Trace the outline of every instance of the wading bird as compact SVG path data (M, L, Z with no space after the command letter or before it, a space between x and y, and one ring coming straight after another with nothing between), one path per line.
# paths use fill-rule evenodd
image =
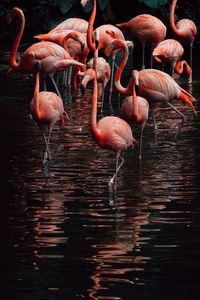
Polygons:
M145 67L145 45L149 42L152 46L152 50L165 38L166 34L166 27L162 22L162 21L155 17L151 15L147 14L142 14L133 18L127 22L122 23L116 25L124 30L124 31L129 33L137 40L142 44L142 69L146 68ZM151 57L151 68L152 66L152 55Z
M155 102L159 101L167 103L170 107L180 115L182 119L182 122L178 131L179 132L183 125L185 119L185 115L176 108L169 100L181 100L191 107L196 115L196 111L192 103L192 102L196 100L192 95L179 86L175 80L171 76L166 73L159 70L153 69L146 69L138 71L139 76L138 95L147 99L152 109L153 116L154 132L157 127L156 126L154 111ZM127 61L128 51L126 44L120 40L115 40L111 45L106 48L106 54L109 55L111 51L117 49L121 49L122 55L122 59L118 68L115 75L115 79L114 83L117 90L124 95L132 96L132 79L131 77L126 88L121 85L121 75Z
M191 69L192 67L192 49L195 37L196 37L197 33L197 29L195 24L192 20L188 19L182 19L176 22L176 25L175 22L174 17L177 0L172 0L170 8L170 26L176 38L182 42L187 43L189 43L190 47L190 62L189 62Z
M43 164L45 164L47 160L51 159L49 148L49 142L51 133L54 126L59 119L64 126L65 122L65 118L69 118L67 114L64 110L63 102L60 97L56 93L44 91L40 92L39 90L40 84L40 76L41 62L37 61L35 65L36 72L36 76L34 94L33 98L32 98L30 107L33 118L35 120L42 131L46 147L46 151L45 149ZM46 138L46 128L48 132L48 136Z
M112 194L116 190L117 186L117 175L124 162L124 159L121 154L123 151L130 147L134 147L137 142L133 136L132 131L128 123L120 118L115 116L108 116L101 118L97 123L97 83L96 72L92 69L87 69L81 83L82 93L86 89L88 82L92 80L93 82L92 106L91 119L91 130L93 137L95 141L101 148L111 150L116 153L116 163L115 172L109 182L109 193Z
M36 72L35 68L36 62L39 60L42 64L42 61L50 57L51 57L51 63L55 60L55 64L51 66L51 73L48 72L46 68L48 67L47 64L43 63L41 68L41 72L49 74L57 92L60 97L60 93L55 82L53 78L53 73L57 72L56 66L59 65L58 62L60 60L72 60L72 58L68 52L62 47L52 42L44 41L36 43L32 45L23 53L19 62L16 61L16 55L24 29L25 25L25 18L22 10L16 7L11 10L11 19L18 17L20 18L20 27L14 42L13 45L10 56L10 69L13 71L22 73L31 74ZM66 64L67 68L68 66L67 62ZM56 67L53 69L53 66ZM63 68L64 70L64 63Z
M153 56L156 62L162 65L162 72L163 70L165 65L169 64L171 66L172 70L172 77L175 78L177 77L177 73L179 75L183 73L184 70L188 78L188 83L192 83L192 71L189 65L186 60L181 60L182 57L184 53L184 50L181 44L177 40L171 39L166 39L159 43L153 52Z

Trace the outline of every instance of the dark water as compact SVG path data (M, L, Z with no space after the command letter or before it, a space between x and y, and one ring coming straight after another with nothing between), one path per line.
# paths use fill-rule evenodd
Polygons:
M68 99L65 94L65 106L69 111L71 120L64 129L57 125L53 131L50 146L52 157L48 172L45 177L42 165L44 146L41 134L36 124L29 116L29 104L33 91L33 79L28 79L19 75L10 75L2 74L0 78L0 93L1 115L0 122L1 148L1 212L0 216L1 228L0 234L1 280L1 299L38 300L54 300L93 299L97 300L140 299L176 300L197 299L200 294L200 154L200 122L187 107L177 102L177 106L187 115L187 121L178 138L174 138L180 119L171 109L163 108L157 110L158 130L157 145L153 144L152 120L150 116L144 134L143 159L141 168L138 162L138 149L127 151L125 155L125 163L121 170L118 178L117 207L113 210L109 205L107 184L114 171L114 153L100 149L92 140L89 128L90 103L91 89L85 98ZM200 100L200 76L196 69L191 93ZM179 83L187 89L187 85L184 80ZM115 110L118 104L114 99ZM138 138L137 128L135 134Z

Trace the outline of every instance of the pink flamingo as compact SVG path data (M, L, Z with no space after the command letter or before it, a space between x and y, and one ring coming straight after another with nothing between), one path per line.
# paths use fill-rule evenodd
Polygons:
M119 40L115 40L105 51L106 55L110 55L112 50L118 49L122 49L122 60L116 72L114 81L116 90L120 93L124 95L130 94L131 96L125 98L122 104L121 111L121 115L122 119L126 120L127 122L132 123L140 124L140 142L139 157L140 161L142 157L142 145L143 131L145 126L148 119L149 109L149 105L146 99L142 97L136 95L135 86L139 86L139 73L135 69L132 73L132 77L129 81L127 88L124 88L121 84L121 75L124 68L127 62L128 58L128 50L127 45Z
M89 81L93 81L92 109L91 116L91 130L93 137L95 141L101 148L111 150L116 153L116 165L115 172L109 182L109 191L112 195L113 190L116 190L117 186L117 175L124 162L124 160L121 155L122 151L123 151L130 147L134 147L137 142L133 136L132 131L130 127L127 122L115 116L108 116L101 118L97 123L97 81L96 72L92 69L87 69L84 76L82 80L81 86L83 93Z
M66 51L75 59L80 61L80 62L85 64L89 53L89 50L87 46L86 37L86 33L81 33L77 31L73 30L56 30L58 31L54 31L44 34L40 34L36 36L34 36L40 40L49 41L59 44L61 46L63 46ZM73 72L72 78L72 82L73 88L75 95L77 92L77 79L79 68L76 68ZM71 72L70 72L68 80L68 84L72 83L71 82Z
M111 71L110 66L107 62L103 57L98 57L96 64L96 70L97 82L102 84L102 97L101 112L103 112L104 102L105 89L110 78ZM88 69L89 68L93 68L94 62L94 58L91 58L87 64ZM112 107L110 102L110 108L112 111Z
M126 97L123 101L121 109L121 118L130 123L134 122L132 123L140 124L140 138L139 159L141 162L142 154L142 145L143 133L146 123L148 119L149 109L149 105L148 101L144 98L136 95L135 86L139 86L139 76L138 71L134 70L132 73L133 83L133 92L132 96Z
M125 39L123 34L121 30L115 26L114 26L110 24L105 24L98 27L94 30L93 28L96 15L96 0L93 0L93 7L91 15L89 21L87 35L87 44L89 48L94 54L94 58L93 62L94 62L93 68L96 69L97 62L99 51L104 51L108 45L110 45L113 40L117 38L117 39L121 39L125 41ZM113 88L114 66L115 59L117 51L113 51L111 59L112 59L111 70L111 81L109 99L109 103L112 111L111 103L111 100ZM126 41L126 42L129 47L133 47L133 43L129 41ZM81 2L84 7L88 1L89 0L82 0Z
M178 39L182 42L184 42L189 43L190 47L190 65L192 69L192 49L195 37L196 37L197 33L197 29L195 24L192 20L188 19L182 19L176 22L176 25L175 22L174 17L177 0L172 0L170 8L170 25L173 32L177 39Z
M52 92L48 92L44 91L39 93L40 79L40 73L39 73L41 66L41 62L36 60L36 79L35 84L34 95L31 101L31 113L34 119L42 131L44 140L46 145L46 150L45 150L43 163L45 164L46 161L51 159L49 148L49 142L51 133L54 126L57 121L60 120L63 126L65 123L65 119L69 118L66 112L64 111L63 102L60 97L56 94ZM48 136L45 135L46 127L48 130Z
M117 24L117 26L128 32L142 44L142 69L146 68L145 67L144 60L145 60L144 56L145 48L146 43L150 43L152 45L152 49L156 47L160 41L161 42L165 38L166 34L166 26L157 18L151 15L147 14L142 14L133 18L127 22L119 24ZM151 58L151 68L152 66L152 56Z
M59 30L75 30L79 32L86 33L88 28L88 22L86 20L79 18L68 18L59 24L54 28L49 32L51 32Z
M11 11L12 18L19 16L20 18L20 27L16 38L14 42L10 56L10 66L11 70L18 72L29 74L37 72L35 71L36 60L41 62L51 56L51 61L52 63L55 59L54 70L51 66L51 74L46 70L47 64L42 64L41 72L45 73L49 75L59 96L61 95L54 80L53 75L57 70L56 68L58 60L67 60L71 62L72 58L68 52L62 47L54 43L45 41L39 42L32 45L24 52L19 63L16 60L16 56L20 41L24 30L25 24L25 18L22 10L16 7ZM67 68L68 67L69 63L66 63ZM63 66L64 68L64 61Z
M192 103L192 102L196 100L192 95L179 86L175 80L171 76L166 73L159 70L153 69L145 69L138 72L139 76L139 80L138 95L147 99L151 106L153 109L153 107L157 101L165 102L175 111L181 116L182 120L181 126L178 131L179 132L183 125L185 119L185 115L181 112L169 101L172 100L181 100L191 107L196 115L196 111ZM120 81L122 72L125 66L127 61L128 51L126 44L120 40L116 40L106 49L106 53L108 56L110 52L117 49L121 49L122 55L122 59L118 69L117 69L115 77L115 88L125 95L132 95L132 89L131 91L132 83L132 79L131 77L128 84L126 88L122 86ZM154 130L157 129L155 119L154 110L152 109L153 116Z
M180 75L185 70L188 77L188 83L192 83L192 71L186 60L181 61L181 59L184 53L184 50L181 44L177 40L171 39L166 39L159 43L153 52L153 56L155 60L156 61L161 64L162 64L163 69L166 64L170 64L172 68L172 77L176 79L176 77L175 73Z

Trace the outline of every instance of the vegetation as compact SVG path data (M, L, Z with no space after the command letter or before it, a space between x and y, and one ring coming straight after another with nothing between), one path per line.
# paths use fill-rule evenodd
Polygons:
M65 19L69 17L79 17L87 19L89 18L91 7L90 3L83 9L80 3L80 0L36 0L32 1L22 0L1 0L0 9L0 23L1 27L0 38L0 48L10 47L10 44L13 38L13 28L6 21L6 17L12 8L12 7L17 6L23 9L26 17L26 26L23 39L27 43L32 41L34 35L43 32L47 32L57 24ZM159 17L168 27L169 23L169 8L171 0L111 0L97 0L98 5L97 18L97 25L105 23L110 23L114 24L118 22L122 22L131 18L141 13L149 13ZM178 19L186 17L192 19L199 27L200 11L200 0L179 0L176 12Z

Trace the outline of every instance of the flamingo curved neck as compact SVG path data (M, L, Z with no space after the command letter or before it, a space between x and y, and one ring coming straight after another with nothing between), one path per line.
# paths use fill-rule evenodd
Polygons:
M188 61L183 60L181 61L180 61L176 64L175 71L177 74L182 74L183 72L184 69L186 73L189 77L191 75L192 71L190 67L187 62Z
M34 94L32 102L32 109L33 111L36 116L39 116L40 111L39 108L39 96L40 80L40 73L38 72L37 71L35 81L35 85Z
M18 9L16 14L20 16L20 27L17 36L14 41L13 46L11 51L9 63L11 68L15 70L19 68L20 64L20 63L16 61L17 52L22 35L24 30L25 24L25 19L24 15L22 11Z
M132 89L133 81L131 77L127 86L128 87L123 87L121 83L121 76L128 59L128 48L126 47L121 47L122 53L122 58L119 66L117 70L116 71L115 76L115 80L114 85L115 83L115 88L116 88L118 92L124 95L132 95Z
M97 137L99 135L99 131L97 127L97 94L98 88L96 74L95 74L93 78L93 89L92 102L91 119L91 127L92 135L93 133L94 137Z
M171 28L175 35L179 36L180 37L181 37L185 36L185 33L178 30L175 24L174 15L175 17L175 11L177 0L172 0L171 6L170 9L170 24Z
M135 83L133 80L133 93L131 98L132 104L132 114L134 118L137 118L138 116L138 101L137 96L135 90Z
M89 48L93 53L96 49L95 44L93 41L93 27L96 15L96 0L93 0L93 7L91 15L89 20L87 34L87 44Z

